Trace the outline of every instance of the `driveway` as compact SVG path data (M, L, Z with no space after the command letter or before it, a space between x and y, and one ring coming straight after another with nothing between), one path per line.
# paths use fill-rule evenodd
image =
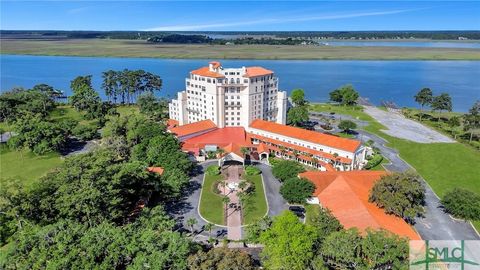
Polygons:
M283 211L288 209L287 202L283 198L279 192L280 192L281 183L273 175L270 166L263 164L257 164L257 166L262 172L263 179L265 191L267 196L268 206L269 208L268 215L272 217L278 215Z

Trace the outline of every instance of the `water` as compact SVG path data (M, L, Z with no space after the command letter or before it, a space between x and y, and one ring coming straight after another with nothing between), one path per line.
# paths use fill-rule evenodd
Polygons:
M480 42L477 41L473 42L465 42L443 41L326 41L320 40L321 43L326 44L330 46L343 46L376 47L416 47L439 48L459 48L480 49Z
M228 67L253 66L261 66L273 70L279 78L280 89L290 91L295 88L303 88L306 92L307 97L310 101L323 102L328 100L328 93L339 86L350 83L360 92L361 96L366 97L375 104L380 104L382 100L394 101L398 106L419 106L414 102L413 97L418 90L424 87L429 87L437 94L447 91L452 97L455 111L465 112L471 107L475 100L480 100L480 61L326 61L314 60L310 61L288 60L222 60L223 66ZM79 75L93 75L94 88L104 97L101 87L101 72L109 69L120 70L125 68L132 69L143 69L160 75L164 83L159 95L167 97L174 97L178 91L184 90L185 79L189 71L206 65L209 60L192 60L121 58L66 57L46 56L30 56L0 55L1 69L1 91L6 91L15 86L21 86L28 88L40 83L46 83L51 85L70 94L69 84L72 79Z

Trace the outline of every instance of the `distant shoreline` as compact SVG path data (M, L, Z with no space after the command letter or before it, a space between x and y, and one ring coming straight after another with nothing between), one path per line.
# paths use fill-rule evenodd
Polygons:
M25 55L67 56L102 57L143 58L182 59L224 59L251 60L255 59L262 60L472 60L476 61L480 60L480 50L468 48L443 48L421 47L351 46L274 45L219 45L197 44L156 44L148 43L142 40L100 39L7 39L3 38L0 54ZM356 42L379 42L388 40L342 40ZM409 40L390 40L400 42ZM457 40L452 42L469 42ZM437 42L448 42L444 39Z

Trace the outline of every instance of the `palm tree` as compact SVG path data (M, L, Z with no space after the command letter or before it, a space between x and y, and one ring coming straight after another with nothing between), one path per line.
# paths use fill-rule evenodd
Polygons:
M191 218L187 220L187 226L189 226L191 230L192 236L194 232L194 225L198 224L197 223L197 220L195 218Z
M241 147L240 150L241 154L242 153L244 161L243 159L243 164L245 167L245 161L246 157L250 152L250 150L246 147Z
M210 236L212 231L212 230L214 226L212 223L207 223L204 227L205 230L209 231Z
M293 150L293 154L294 156L296 161L297 161L299 154L300 154L298 150Z
M218 148L216 151L218 156L221 157L222 157L225 152L225 150L221 148Z
M318 167L319 160L317 158L313 157L312 156L311 161L315 168L319 168Z
M231 200L230 199L228 196L224 196L222 199L222 201L224 204L225 217L226 215L227 217L227 209L228 209L227 207Z
M244 190L247 186L247 181L243 180L238 184L238 186L243 192Z
M336 168L337 164L337 161L338 153L334 153L333 155L334 159L334 165Z

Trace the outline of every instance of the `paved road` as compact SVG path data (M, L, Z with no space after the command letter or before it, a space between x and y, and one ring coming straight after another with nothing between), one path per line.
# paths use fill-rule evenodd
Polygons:
M264 183L264 186L267 197L268 204L269 208L268 215L272 217L278 215L283 211L288 209L287 203L279 193L281 184L272 174L270 166L263 164L256 165L261 169Z

